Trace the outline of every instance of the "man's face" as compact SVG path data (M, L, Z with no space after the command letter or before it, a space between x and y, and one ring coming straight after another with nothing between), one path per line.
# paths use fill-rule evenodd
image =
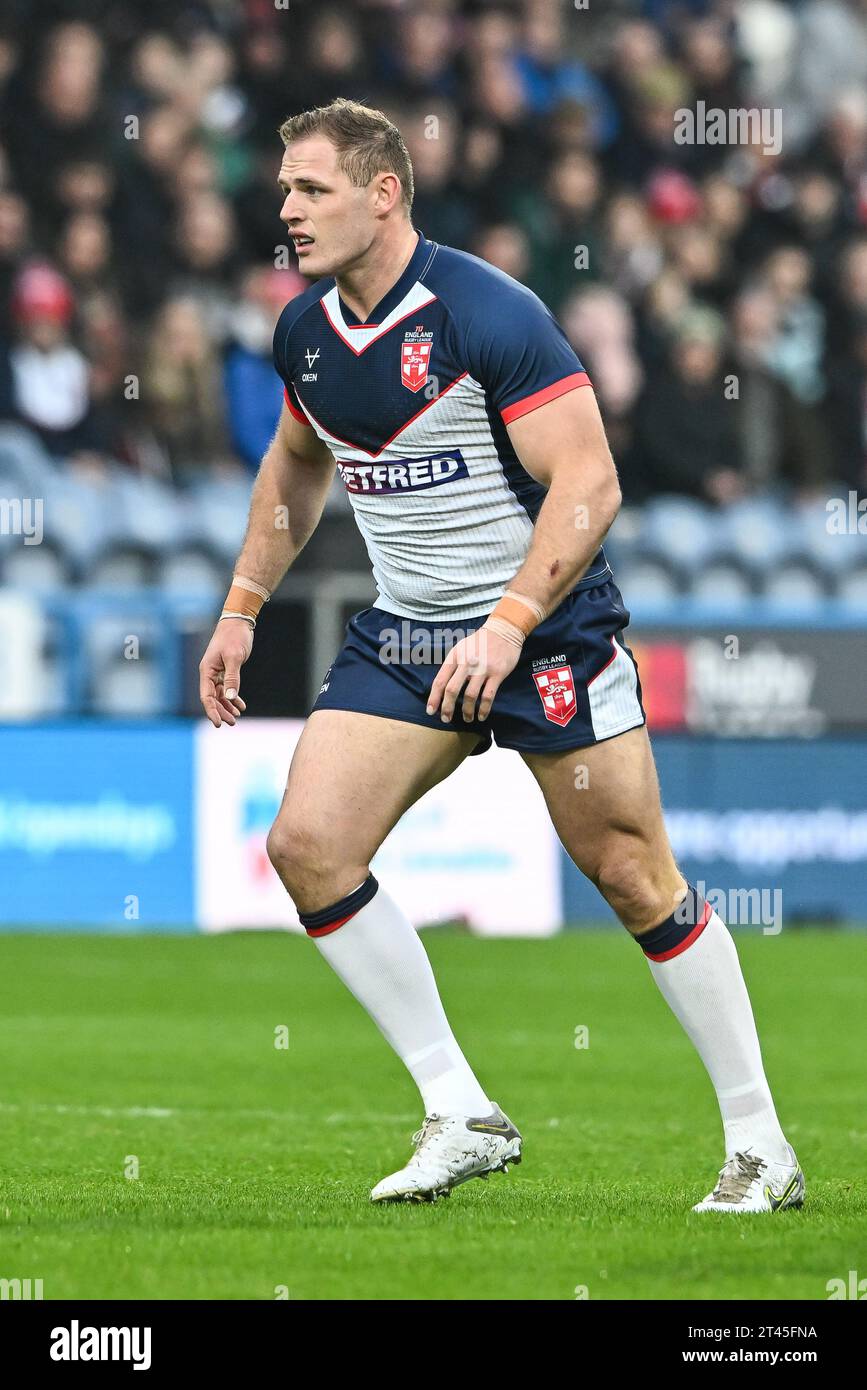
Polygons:
M314 279L336 274L348 268L368 250L376 234L377 222L374 213L376 198L376 181L363 188L355 186L338 166L337 151L327 137L315 135L286 146L280 170L279 183L284 196L280 217L287 227L297 253L300 273Z

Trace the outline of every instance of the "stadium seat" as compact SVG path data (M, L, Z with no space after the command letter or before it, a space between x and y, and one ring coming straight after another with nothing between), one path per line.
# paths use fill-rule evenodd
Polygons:
M762 598L770 612L781 609L802 611L818 609L824 605L829 595L827 581L820 567L802 559L794 559L781 565L766 576Z
M251 483L248 479L227 479L213 478L190 489L184 494L181 534L186 543L199 543L208 547L228 565L232 567L240 549L245 531L250 499Z
M687 583L678 568L660 557L636 557L618 568L616 579L625 596L627 605L640 603L655 604L674 603L683 593Z
M836 588L836 598L850 610L858 613L867 619L867 564L861 564L846 573L839 576Z
M690 597L708 603L718 602L728 607L752 601L758 586L756 576L751 568L735 559L729 560L720 559L707 566L699 566L693 571L690 588Z
M84 583L88 588L123 589L143 587L152 582L155 558L151 550L135 543L122 543L118 542L93 557L84 575Z
M827 573L838 576L862 564L867 564L867 535L851 524L846 494L841 490L838 498L818 501L801 507L793 514L792 526L797 535L799 548ZM839 511L843 512L844 529L840 529L838 518ZM838 504L837 515L831 505L832 500Z
M622 507L605 539L605 553L616 570L640 553L644 523L644 513L642 508L628 505Z
M221 597L227 592L231 577L231 568L219 557L202 547L184 547L163 556L157 564L156 583L165 593L196 594Z
M182 508L178 494L172 487L158 480L127 473L117 468L111 478L112 505L116 507L123 538L152 549L172 548L180 539L183 531Z
M121 536L121 519L111 504L111 489L101 481L57 476L47 482L44 493L45 533L60 546L76 568L87 566L99 552L103 551Z
M90 706L93 713L114 717L151 716L160 705L162 686L158 664L145 657L133 662L120 657L97 666L92 673L90 693Z
M146 602L137 607L133 601L122 605L122 611L83 612L80 616L88 662L92 667L116 657L122 657L130 638L135 638L139 652L156 640L161 624Z
M718 512L696 499L665 495L650 501L645 508L641 547L644 554L686 563L699 555L704 563L725 549L721 539Z
M58 474L57 466L46 452L38 438L23 426L4 421L0 425L0 480L0 496L17 495L42 496L47 483ZM6 490L8 478L15 478L14 490Z
M40 593L49 593L66 587L70 580L71 566L68 558L55 543L45 540L40 545L17 544L8 550L0 563L0 577L4 586L20 588L26 591Z
M726 555L736 558L755 570L765 572L796 548L796 537L788 521L788 511L785 502L772 497L748 498L719 512L719 541Z

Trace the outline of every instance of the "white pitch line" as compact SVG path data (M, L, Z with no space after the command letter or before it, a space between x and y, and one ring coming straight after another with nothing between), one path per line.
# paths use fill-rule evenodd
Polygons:
M255 1119L298 1120L310 1124L310 1115L304 1112L270 1109L249 1109L225 1107L210 1109L186 1107L161 1107L147 1106L117 1107L35 1103L18 1104L0 1101L0 1113L38 1113L80 1116L97 1116L105 1118L137 1118L160 1119L191 1117L204 1118L221 1116L244 1117ZM364 1119L390 1124L408 1124L417 1120L418 1115L405 1113L397 1115L375 1114L368 1111L364 1115ZM349 1123L358 1124L359 1115L339 1112L326 1116L324 1122L332 1125Z
M32 1103L23 1104L0 1102L0 1111L7 1113L44 1113L78 1115L98 1115L103 1117L150 1118L170 1118L182 1113L176 1109L161 1107L138 1107L116 1108L100 1106L77 1106L73 1105Z

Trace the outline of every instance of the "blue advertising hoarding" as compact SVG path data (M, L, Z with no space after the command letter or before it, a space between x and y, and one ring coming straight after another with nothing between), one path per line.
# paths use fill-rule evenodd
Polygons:
M0 727L0 927L88 928L122 932L212 927L196 904L203 828L209 825L200 777L196 773L196 724L179 722L161 725L72 724ZM673 735L654 739L667 821L678 860L690 881L725 894L730 924L776 930L777 924L811 919L867 924L867 741L850 738L719 740ZM614 920L600 896L562 854L563 918L570 926Z
M724 894L733 918L740 909L746 919L729 923L773 930L780 923L814 920L867 923L867 741L849 738L757 740L695 738L658 735L653 742L668 829L679 864L689 881ZM614 918L593 887L567 859L564 865L564 913L570 923Z
M190 724L160 726L92 724L0 728L0 923L9 926L84 927L136 932L151 927L189 929L193 923L193 750Z

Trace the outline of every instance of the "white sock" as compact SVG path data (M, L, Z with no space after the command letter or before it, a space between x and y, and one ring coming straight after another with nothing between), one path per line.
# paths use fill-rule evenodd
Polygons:
M715 1088L723 1122L727 1157L744 1150L771 1161L790 1162L790 1150L779 1123L764 1072L753 1014L733 938L720 917L713 911L705 928L691 946L665 962L647 961L658 987L698 1051Z
M322 955L369 1014L412 1075L422 1095L426 1114L488 1116L493 1108L460 1049L446 1018L428 957L415 929L381 886L372 899L341 927L326 935L313 938Z

